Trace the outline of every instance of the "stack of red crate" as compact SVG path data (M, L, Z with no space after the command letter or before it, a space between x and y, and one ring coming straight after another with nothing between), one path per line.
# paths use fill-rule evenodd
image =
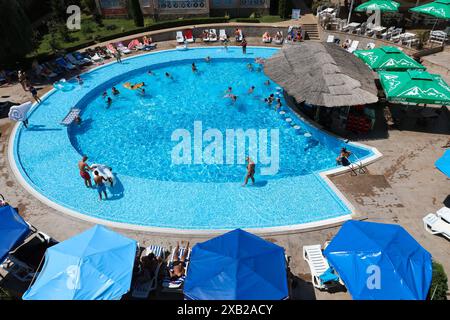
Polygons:
M368 117L351 114L349 114L347 119L346 128L348 130L357 133L367 133L370 129L371 124L369 119L367 118Z

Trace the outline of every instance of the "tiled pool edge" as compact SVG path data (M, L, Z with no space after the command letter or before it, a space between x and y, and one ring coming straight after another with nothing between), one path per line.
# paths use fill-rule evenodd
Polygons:
M16 123L9 138L8 147L8 159L14 175L22 186L35 197L48 206L53 208L62 213L88 222L101 224L116 228L155 233L168 234L185 234L200 235L219 234L229 231L229 229L182 229L146 226L117 222L102 219L83 214L52 201L43 195L30 183L26 180L17 165L17 160L15 156L15 149L17 137L17 132L22 124ZM340 201L350 210L350 214L328 219L312 222L284 226L255 228L243 228L254 233L262 234L281 233L311 229L319 227L323 227L341 223L347 220L358 217L354 207L337 188L328 177L351 171L346 167L341 167L319 172L317 173L323 181ZM361 161L364 165L368 165L382 156L380 152L375 148L358 143L350 143L372 151L372 155ZM297 112L293 110L301 119L319 130L324 130L303 117ZM87 71L88 73L116 62L111 62L96 67ZM337 139L343 141L343 139L327 131L327 134L333 136ZM43 96L43 99L52 94L54 89ZM143 55L137 55L123 60L136 58ZM35 111L36 104L33 104L31 112ZM146 53L152 54L157 52ZM176 51L174 49L168 51Z

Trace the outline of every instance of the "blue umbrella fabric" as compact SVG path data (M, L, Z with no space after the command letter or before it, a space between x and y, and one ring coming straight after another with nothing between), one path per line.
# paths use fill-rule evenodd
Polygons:
M288 297L288 292L285 257L283 248L240 229L236 229L220 236L194 246L192 252L187 275L184 286L184 293L187 299L196 300L280 300Z
M357 221L350 220L345 223L324 251L325 256L341 277L354 300L422 300L426 299L431 283L432 275L432 267L431 254L427 251L404 229L399 225Z
M17 213L15 209L8 205L0 207L0 264L4 262L7 257L9 252L24 240L30 231L29 225L25 222L23 218Z
M450 178L450 150L446 150L443 155L443 156L438 159L435 163L435 166L443 173L449 178Z
M97 225L92 228L67 240L47 249L45 256L45 262L41 271L33 284L23 295L23 300L112 300L119 299L128 292L130 287L137 246L136 241L123 236L105 227Z

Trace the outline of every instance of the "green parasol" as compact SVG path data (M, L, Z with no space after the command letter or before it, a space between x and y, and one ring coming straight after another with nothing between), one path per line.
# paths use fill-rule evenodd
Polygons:
M363 61L373 70L401 71L409 69L426 69L424 66L417 62L413 59L397 48L390 46L385 46L369 50L357 50L353 53Z
M382 85L388 101L393 102L404 103L450 105L450 88L439 75L431 74L425 71L417 70L409 70L402 72L382 71L378 72L380 79Z
M400 5L400 4L394 1L386 0L371 0L369 1L364 3L356 7L355 11L357 12L374 11L378 10L381 12L397 12Z
M429 3L410 9L411 12L414 12L427 15L430 15L440 19L450 19L450 0L436 0L436 1Z

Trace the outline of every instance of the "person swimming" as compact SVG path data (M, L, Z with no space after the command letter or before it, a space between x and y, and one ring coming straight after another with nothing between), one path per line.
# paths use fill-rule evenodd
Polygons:
M112 93L113 95L117 95L120 94L119 90L118 90L114 87L112 87Z
M253 65L250 63L247 64L247 69L252 72L254 71Z
M269 94L271 95L267 98L267 102L270 104L272 104L273 103L275 99L274 94Z
M254 91L255 87L254 86L250 86L252 87L248 90L248 94L252 94Z
M151 75L155 75L154 74L151 70L148 70L147 74Z
M198 71L197 67L196 67L195 63L192 63L192 67L191 65L192 70L194 73Z
M167 72L165 72L165 76L168 78L172 79L173 81L173 79L172 75Z
M111 97L108 97L107 100L107 108L108 108L112 105L112 101Z
M211 58L212 57L208 56L205 58L205 62L210 63L211 62Z
M107 93L105 90L102 95L103 98L106 98L107 97Z
M263 83L267 86L271 85L270 84L270 81L268 80L267 80Z
M276 99L277 103L275 107L275 110L278 111L279 111L279 110L282 106L281 100L282 99L278 98Z
M348 166L351 164L348 158L352 153L349 151L344 147L343 147L339 155L336 159L336 164L338 165L340 164L344 166Z
M139 92L143 97L145 94L145 89L143 88L142 87L139 91Z
M238 97L236 95L232 94L230 94L230 97L233 104L236 103Z

